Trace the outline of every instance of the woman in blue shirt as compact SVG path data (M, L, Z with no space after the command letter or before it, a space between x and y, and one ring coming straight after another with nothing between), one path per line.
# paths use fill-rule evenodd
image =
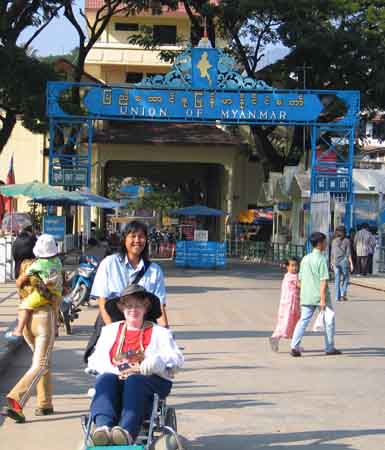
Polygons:
M138 284L142 286L149 292L157 296L160 302L162 314L157 323L168 328L168 322L166 310L166 303L165 286L163 273L159 265L149 261L148 250L148 233L147 226L143 223L139 221L133 221L125 227L122 235L120 252L107 257L100 264L92 288L91 295L98 298L99 308L100 314L105 324L113 323L114 319L108 311L112 311L108 304L110 300L120 297L120 293L130 284Z
M159 299L160 309L154 306L146 319L153 321L157 319L158 324L168 328L168 322L166 308L165 286L163 272L158 264L149 261L148 248L148 235L147 226L139 221L132 221L125 228L122 235L120 251L103 259L98 268L90 294L98 299L99 313L95 323L95 330L88 343L84 357L85 363L93 351L103 326L123 319L122 315L116 305L122 291L130 284L139 284Z

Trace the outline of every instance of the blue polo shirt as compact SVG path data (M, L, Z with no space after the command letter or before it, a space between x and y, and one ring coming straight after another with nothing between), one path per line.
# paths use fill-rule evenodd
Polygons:
M144 261L141 259L137 267L134 269L128 260L126 255L123 260L118 254L113 254L103 259L98 268L91 291L91 295L95 297L102 297L108 299L119 297L121 292L130 284L132 284L136 276L144 266ZM156 295L159 299L162 305L166 303L166 296L164 278L163 272L158 264L152 262L138 284L142 286L148 291Z

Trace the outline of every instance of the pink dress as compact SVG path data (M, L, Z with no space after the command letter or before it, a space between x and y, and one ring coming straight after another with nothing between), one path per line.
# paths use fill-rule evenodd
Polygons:
M272 337L275 338L292 338L295 327L300 317L300 313L299 290L297 286L297 274L286 273L282 282L281 291L281 295L278 316L278 321Z

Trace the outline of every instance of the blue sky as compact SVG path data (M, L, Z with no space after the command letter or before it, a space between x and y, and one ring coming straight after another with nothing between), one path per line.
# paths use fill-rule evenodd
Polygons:
M67 53L78 45L77 33L65 17L60 17L50 23L32 43L32 47L37 51L39 55L44 56L51 54L60 54ZM34 33L36 29L31 28L23 33L20 39L20 42L25 42ZM84 0L76 0L74 10L78 11L80 7L84 7Z

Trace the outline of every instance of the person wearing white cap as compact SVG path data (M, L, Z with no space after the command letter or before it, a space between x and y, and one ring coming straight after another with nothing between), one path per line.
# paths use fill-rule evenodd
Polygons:
M32 393L33 389L37 384L39 408L34 412L38 415L44 415L53 412L50 390L49 367L53 345L55 338L55 316L56 306L59 302L62 295L63 285L63 270L61 262L57 255L58 251L54 237L44 233L38 239L34 247L33 252L36 258L28 268L16 279L16 284L20 291L29 294L20 302L17 327L12 331L6 333L5 338L12 343L24 338L34 353L32 366L29 370L6 397L8 405L2 410L1 414L12 418L18 422L25 421L22 409Z

